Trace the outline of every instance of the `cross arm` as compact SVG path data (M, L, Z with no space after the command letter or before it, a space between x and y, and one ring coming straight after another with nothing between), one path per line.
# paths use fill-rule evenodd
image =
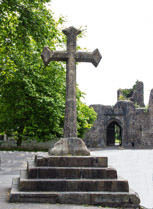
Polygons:
M50 61L67 61L68 57L68 52L64 51L51 51L49 47L46 46L46 48L45 46L41 55L42 58L45 65L46 66L48 65Z
M97 67L102 57L98 49L96 49L92 52L76 52L75 57L76 61L79 62L90 62L96 67Z

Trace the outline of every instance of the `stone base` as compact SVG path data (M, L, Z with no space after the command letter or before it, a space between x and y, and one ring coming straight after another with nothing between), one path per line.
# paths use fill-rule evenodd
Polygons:
M10 202L15 203L13 202L30 203L42 203L61 204L65 204L86 205L91 205L103 207L123 208L132 209L140 209L139 205L140 201L138 196L135 192L131 190L128 192L103 192L91 191L87 192L87 191L83 192L71 191L70 192L66 191L59 192L55 191L42 191L44 192L36 191L31 192L27 191L19 191L19 178L14 178L16 179L13 179L12 187L10 197Z
M27 169L20 172L20 177L13 179L12 187L10 194L10 202L44 203L61 204L68 204L91 205L106 207L136 209L140 209L140 200L138 194L130 190L129 189L128 181L121 178L118 178L116 170L108 166L108 161L107 157L81 156L36 156L34 161L30 161L27 165Z
M82 156L88 156L90 155L90 151L87 148L85 144L81 138L74 137L71 137L67 138L62 138L56 143L55 144L53 148L51 149L49 149L49 155L61 156L65 155Z

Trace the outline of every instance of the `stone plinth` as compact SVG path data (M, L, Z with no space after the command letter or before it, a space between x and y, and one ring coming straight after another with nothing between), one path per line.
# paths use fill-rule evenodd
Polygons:
M34 161L28 162L27 169L20 172L20 178L13 179L13 182L10 197L10 202L26 202L41 203L64 204L80 204L95 205L105 207L111 207L137 209L141 208L139 207L140 200L137 194L129 189L128 181L117 177L117 172L115 169L108 167L107 157L79 156L50 156L36 156Z
M86 167L102 168L106 168L108 165L108 158L106 157L102 157L84 156L49 156L36 156L35 159L35 163L37 167L48 167L46 168L53 167L83 167L88 168Z
M86 156L90 155L90 151L87 148L85 144L82 139L75 137L69 137L67 138L62 138L56 143L55 144L53 148L51 149L49 149L49 155L53 155L60 156L66 155L81 156Z

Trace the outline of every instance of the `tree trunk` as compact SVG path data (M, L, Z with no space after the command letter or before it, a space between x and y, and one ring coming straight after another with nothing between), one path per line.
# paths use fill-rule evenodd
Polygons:
M17 146L21 146L23 137L23 133L24 127L21 126L18 131L18 137L17 142Z
M21 146L22 142L22 136L18 136L17 145L17 146Z

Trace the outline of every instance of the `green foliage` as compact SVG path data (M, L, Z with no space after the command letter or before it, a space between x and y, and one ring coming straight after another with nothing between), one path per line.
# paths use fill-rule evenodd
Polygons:
M130 99L135 91L137 82L139 82L137 79L136 81L132 88L130 89L120 89L121 93L120 97L119 95L119 100L126 100Z
M144 112L147 113L149 109L149 105L146 105L144 109Z
M119 98L119 100L125 100L125 99L123 95L120 95Z
M54 51L58 46L63 47L65 44L65 37L59 29L65 21L61 16L57 22L53 17L53 13L46 8L45 4L51 1L49 0L1 0L0 3L0 82L0 131L9 135L14 134L19 146L21 144L23 139L28 137L45 141L54 138L62 136L63 132L64 107L65 105L65 66L58 62L51 62L45 69L40 55L45 45L47 45ZM82 104L78 96L79 120L78 128L81 136L82 130L89 128L93 117L88 107ZM82 122L83 120L87 121L87 124ZM82 119L85 114L86 119Z
M141 106L136 103L134 104L135 108L141 108Z
M133 89L122 89L122 93L125 98L130 98L131 97L133 93Z
M51 49L55 49L56 45L63 42L62 36L57 27L63 22L61 18L56 22L53 18L52 13L46 9L45 4L50 1L46 0L43 1L39 0L32 1L18 0L6 0L0 2L0 18L1 22L0 29L0 83L1 87L0 92L0 132L5 131L5 133L9 133L12 131L15 135L19 145L22 143L23 136L27 135L31 137L47 139L59 136L62 134L63 115L64 109L65 87L65 71L63 65L56 63L51 63L48 68L44 68L40 55L44 45L48 45Z

